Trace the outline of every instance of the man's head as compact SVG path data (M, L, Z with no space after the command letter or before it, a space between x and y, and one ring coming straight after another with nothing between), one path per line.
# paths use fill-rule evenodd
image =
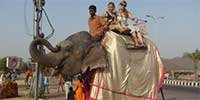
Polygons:
M91 16L95 16L96 10L96 6L94 5L90 5L89 8L89 12Z
M73 87L69 87L69 91L73 91Z

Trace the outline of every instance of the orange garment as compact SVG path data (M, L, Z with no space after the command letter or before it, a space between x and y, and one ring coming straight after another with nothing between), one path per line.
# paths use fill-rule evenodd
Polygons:
M90 17L88 21L89 27L89 31L92 37L93 36L94 37L100 35L104 33L104 30L105 32L108 28L108 26L104 18L100 16L96 15L94 17Z
M79 82L81 81L79 79L76 83L76 86L77 88L75 92L76 93L75 100L85 100L85 95L83 91L83 83Z

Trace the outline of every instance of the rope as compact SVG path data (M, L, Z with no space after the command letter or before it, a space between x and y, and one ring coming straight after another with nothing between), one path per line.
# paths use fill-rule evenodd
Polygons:
M45 3L45 2L46 1L42 0L42 7L40 13L40 18L37 20L41 21L40 26L42 26L43 22L43 17L42 19L43 14L44 12L44 14L51 29L52 30L50 34L45 37L44 39L48 40L50 38L54 35L55 30L50 20L46 11L43 7ZM34 6L33 17L33 34L30 36L34 36L35 38L36 34L34 34L35 32L35 23L36 25L35 21L36 21L35 15L35 11L37 8L36 9L37 3L36 2L38 1L34 0L33 1ZM41 29L39 29L42 34L42 27L39 28Z
M35 8L36 2L36 0L33 0L33 5L34 3L33 8L34 6L33 13L33 39L36 35L35 33L34 35L35 31L35 19L36 21L35 16L35 12L36 6Z
M54 35L55 30L51 22L45 9L43 7L42 10L43 11L45 15L49 25L52 31L51 34L50 34L46 37L44 38L48 40L50 38Z

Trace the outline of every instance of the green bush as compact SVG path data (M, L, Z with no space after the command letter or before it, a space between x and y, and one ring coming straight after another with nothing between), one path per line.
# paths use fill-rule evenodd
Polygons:
M6 57L2 58L0 58L0 66L3 71L9 71L9 70L6 66Z

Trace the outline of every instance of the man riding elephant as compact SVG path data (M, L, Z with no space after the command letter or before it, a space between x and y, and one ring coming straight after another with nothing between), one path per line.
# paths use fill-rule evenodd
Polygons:
M88 21L89 28L89 32L93 38L95 38L96 41L100 41L103 37L105 33L109 30L109 26L111 23L111 21L105 21L105 19L101 16L96 15L96 11L97 9L95 5L91 5L90 7L89 5L89 11L90 17Z

